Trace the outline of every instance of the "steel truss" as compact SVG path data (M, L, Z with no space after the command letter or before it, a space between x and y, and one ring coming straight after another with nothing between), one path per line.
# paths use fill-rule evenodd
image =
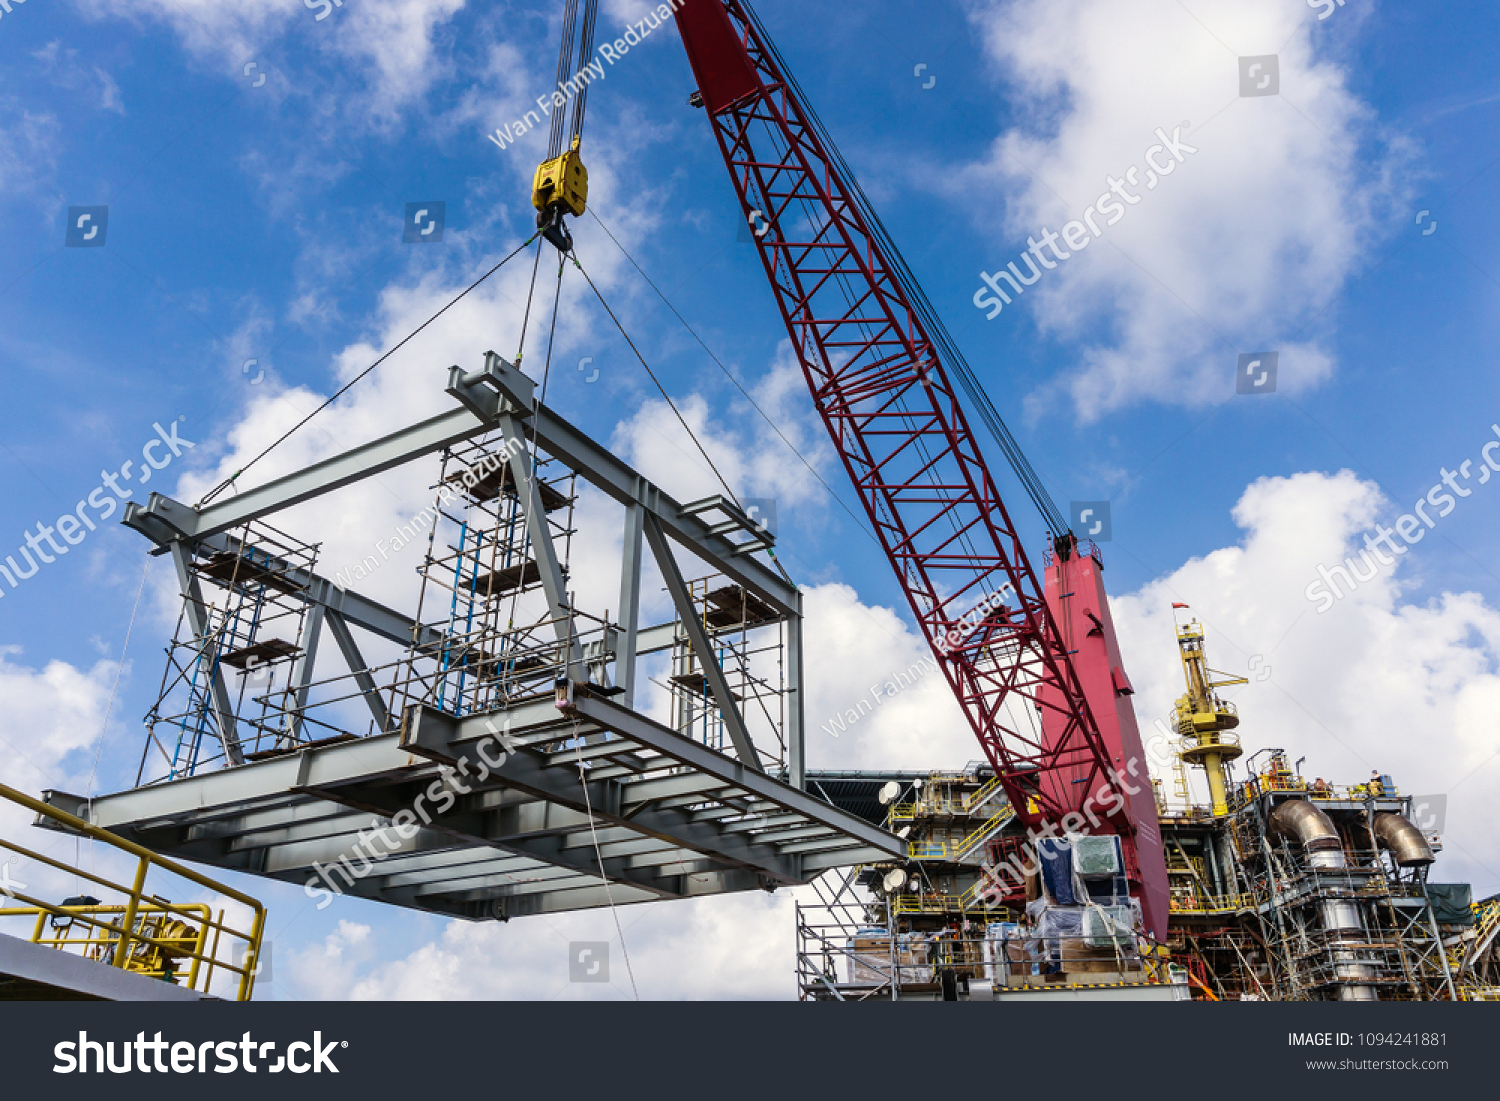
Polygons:
M176 686L196 672L184 710L156 716L190 721L195 738L215 737L223 751L182 766L153 738L171 767L143 787L87 800L52 791L49 800L158 851L343 893L476 919L798 884L834 867L901 855L900 839L804 793L801 594L753 555L773 543L772 534L722 497L680 504L536 401L532 381L492 352L481 371L451 368L447 391L462 407L200 510L155 493L124 518L176 561L187 627L166 678ZM409 618L315 572L317 548L268 534L267 517L400 464L440 453L445 456L422 572L435 612ZM571 485L576 476L623 505L625 533L618 616L592 616L575 606L566 575ZM690 723L702 742L635 711L640 658L669 653L677 676L690 674L696 696ZM270 655L288 668L281 685L251 695L253 718L228 689L247 652ZM674 622L640 625L642 572L648 548L675 606ZM290 638L262 638L230 613L273 602ZM348 672L322 681L313 672L324 627L337 643ZM403 657L378 667L365 661L354 631L405 648ZM539 615L502 614L492 597L528 594ZM678 563L682 552L711 570L711 580L689 582ZM778 682L754 668L773 649ZM741 703L755 703L764 722L748 721ZM349 722L363 700L362 726Z

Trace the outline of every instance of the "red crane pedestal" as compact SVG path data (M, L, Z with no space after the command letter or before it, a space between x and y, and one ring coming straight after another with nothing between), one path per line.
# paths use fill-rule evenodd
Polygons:
M1086 541L1068 554L1054 553L1045 571L1046 602L1056 624L1119 781L1113 788L1085 766L1060 766L1054 774L1056 783L1066 787L1094 785L1080 803L1079 819L1064 819L1058 827L1089 833L1109 832L1122 824L1115 805L1122 797L1126 804L1122 833L1133 828L1135 844L1124 846L1132 893L1141 900L1146 931L1158 941L1165 940L1169 911L1169 890L1157 810L1148 764L1131 699L1133 689L1125 672L1102 577L1102 560ZM1060 714L1046 707L1042 721L1044 734L1063 727Z

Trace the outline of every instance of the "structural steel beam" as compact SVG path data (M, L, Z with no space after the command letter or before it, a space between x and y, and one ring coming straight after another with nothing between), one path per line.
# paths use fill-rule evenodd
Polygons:
M654 516L646 516L644 532L682 623L717 704L724 724L741 760L759 771L763 768L733 694L713 649L711 642L669 546Z
M624 630L617 655L618 682L622 690L621 703L628 708L634 705L635 665L640 648L640 630L639 625L643 529L645 510L639 503L631 502L625 506L625 521L622 544L622 561L620 599L618 620Z
M428 419L295 472L198 511L172 501L171 508L151 510L188 537L199 539L239 526L441 450L489 430L494 426L480 421L468 409L460 408Z
M696 823L688 812L674 808L638 810L628 816L621 809L624 792L630 785L611 780L580 779L576 771L556 766L548 767L541 752L523 747L510 754L487 783L520 789L542 799L592 815L598 822L621 826L671 845L688 848L728 864L749 868L786 884L801 882L799 862L785 860L773 846L762 845L753 838L734 838L715 826ZM480 773L480 745L489 735L490 717L459 719L416 705L404 725L402 747L452 766L464 765L463 772ZM533 845L524 853L553 861ZM512 848L512 838L497 842ZM560 842L555 851L564 852Z
M798 614L785 620L786 637L787 691L785 731L789 783L799 789L806 789L805 740L805 694L803 690L803 643L801 610L802 600L799 591L797 597Z
M329 608L325 614L326 623L338 646L372 715L377 733L384 733L390 729L390 717L380 691L369 671L368 666L349 628L342 612Z
M693 770L697 774L742 790L755 802L794 811L816 821L825 822L890 857L905 857L906 844L894 835L722 753L701 744L612 701L581 690L573 702L574 711L586 730L589 724L606 729ZM471 716L458 721L442 716L457 728L447 740L451 746L480 740L489 735L494 716ZM630 800L635 784L623 784L622 799ZM676 777L667 777L659 781L642 781L641 786L653 783L667 784ZM659 787L652 794L661 794Z
M448 391L465 406L403 429L201 510L154 493L144 507L129 501L123 522L163 545L177 539L195 543L424 456L495 428L502 410L529 424L536 447L565 464L623 506L638 503L658 517L666 535L776 608L783 615L795 614L795 589L770 568L744 553L744 548L720 534L603 447L534 400L532 380L490 351L483 370L468 374L452 367Z
M292 741L300 741L311 687L314 678L316 663L327 606L320 603L313 603L308 606L302 634L302 652L295 661L290 680L291 701L287 713L287 733Z
M347 622L386 640L404 647L416 642L422 645L437 645L443 638L443 632L430 626L420 626L410 617L349 589L340 587L336 582L315 572L288 565L280 574L289 585L303 590L309 602L321 604L340 613ZM236 536L220 533L198 541L196 547L201 551L241 554L247 544ZM272 559L278 557L261 550L261 554Z
M180 542L172 542L170 549L184 603L185 612L194 635L197 655L195 659L206 674L218 735L227 762L238 766L244 762L243 751L237 735L237 723L222 669L216 657L210 660L210 652L218 653L218 642L210 636L206 604L196 575L192 572L187 553ZM172 766L175 771L178 763L174 760Z
M567 653L566 670L568 678L575 681L586 680L582 667L582 654L577 640L561 567L535 476L535 469L523 435L514 416L503 410L496 419L504 439L512 485L516 487L527 527L527 535L548 605L555 636Z

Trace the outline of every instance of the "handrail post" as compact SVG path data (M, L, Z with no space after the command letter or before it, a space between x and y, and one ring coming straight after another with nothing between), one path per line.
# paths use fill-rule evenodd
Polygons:
M144 890L145 882L150 862L149 857L143 856L139 860L136 876L121 926L121 936L113 965L124 969L128 956L128 945L132 932L138 903Z
M209 925L212 920L212 908L205 907L204 917L200 924L188 977L185 984L188 989L197 990L196 982L202 959L207 942Z
M240 992L237 1000L244 1001L250 1000L253 989L255 975L259 968L261 943L265 914L264 909L257 907L254 917L243 972L241 976Z

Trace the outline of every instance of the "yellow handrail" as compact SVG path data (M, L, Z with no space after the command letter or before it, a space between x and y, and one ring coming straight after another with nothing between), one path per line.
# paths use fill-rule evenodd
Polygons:
M983 823L951 848L946 841L938 840L908 842L908 859L958 861L963 859L1014 816L1014 808L1007 804L1000 808Z
M135 969L155 974L154 962L180 958L192 958L187 987L195 990L200 962L209 964L204 989L216 966L240 975L237 1000L249 1000L258 967L265 917L262 903L200 873L0 783L0 796L64 826L67 830L118 849L138 858L133 884L129 888L1 838L0 847L126 895L124 906L87 905L66 907L35 899L11 888L9 897L26 904L22 907L0 909L0 916L36 915L38 925L32 939L38 943L48 914L65 922L64 931L77 920L103 931L94 938L49 938L46 942L61 951L67 942L92 945L101 964L110 946L114 949L108 965L125 969L135 960ZM254 914L249 934L225 925L222 911L216 921L205 904L175 904L145 893L146 874L153 865L248 906ZM241 965L222 962L203 952L208 931L213 928L215 949L221 932L245 941L248 947ZM196 929L186 923L177 936L164 937L167 914L200 921ZM96 917L123 913L118 923ZM188 930L193 934L191 950L183 950Z
M981 805L991 797L1001 785L998 776L994 776L978 789L965 799L965 808L969 809Z
M1241 894L1228 894L1211 898L1195 896L1188 898L1174 898L1170 900L1170 911L1182 913L1228 913L1255 907L1253 896Z

